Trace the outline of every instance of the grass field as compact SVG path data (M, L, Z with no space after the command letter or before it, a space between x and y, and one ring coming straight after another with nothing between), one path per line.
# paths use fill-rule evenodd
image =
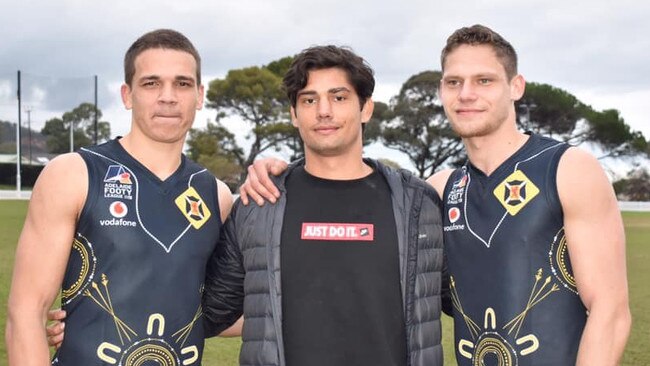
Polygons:
M650 213L637 213L627 212L622 215L625 222L627 241L628 276L633 320L632 331L623 360L622 365L650 365L650 285L650 217ZM27 206L27 201L18 201L8 200L0 202L0 366L7 365L4 338L4 333L6 314L6 304L13 262L15 244L22 226ZM207 366L226 366L237 365L237 358L240 342L239 337L229 339L211 339L206 342L203 364ZM452 335L450 318L444 317L443 322L444 344L446 365L454 365L451 339Z

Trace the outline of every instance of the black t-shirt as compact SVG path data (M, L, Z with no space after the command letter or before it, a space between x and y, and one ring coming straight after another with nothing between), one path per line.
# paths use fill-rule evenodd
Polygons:
M282 231L281 258L281 273L284 347L287 366L406 365L406 339L400 282L397 237L389 187L383 176L377 172L359 180L337 181L321 179L310 175L302 168L296 168L287 179L287 203Z

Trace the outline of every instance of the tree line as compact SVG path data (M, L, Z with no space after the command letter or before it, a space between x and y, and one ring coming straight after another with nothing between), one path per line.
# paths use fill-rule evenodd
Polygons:
M291 161L303 155L302 143L296 129L292 126L289 112L290 104L282 88L282 78L294 58L288 56L261 66L253 66L230 70L225 77L211 80L206 91L206 107L215 110L215 121L202 128L189 130L187 155L207 168L233 188L238 186L246 176L246 167L267 150L283 151ZM399 91L388 103L376 102L373 118L367 123L364 133L364 145L376 142L405 154L412 164L416 175L425 178L442 168L457 166L464 163L466 159L461 140L453 132L443 110L439 95L440 71L428 70L413 75L404 82ZM544 83L528 82L523 98L516 103L518 124L522 130L528 130L576 145L588 143L606 152L598 158L630 156L650 157L650 145L641 132L632 130L616 109L596 110L565 90ZM41 132L48 138L48 147L53 152L67 152L69 124L75 123L75 148L89 144L93 135L92 123L95 111L87 102L60 117L49 120ZM616 184L617 190L648 191L645 199L650 200L650 182L642 180L649 175L647 171L640 169ZM246 138L247 146L240 146L235 137L222 123L225 117L233 117L250 126ZM99 122L99 140L104 141L110 137L110 123ZM637 181L623 182L641 177L641 185ZM638 198L638 193L626 195Z

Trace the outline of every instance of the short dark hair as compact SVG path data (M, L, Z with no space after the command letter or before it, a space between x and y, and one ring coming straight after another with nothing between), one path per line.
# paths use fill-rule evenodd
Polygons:
M443 49L441 55L441 65L443 72L446 59L449 54L461 45L469 45L473 46L482 45L486 45L491 46L500 62L504 67L508 80L517 75L517 55L512 45L500 35L488 27L478 24L469 27L464 27L457 30L447 39L446 45Z
M371 97L373 93L375 85L374 73L372 69L364 59L353 52L350 48L331 45L324 46L315 46L305 49L295 57L289 69L283 79L283 85L292 106L296 107L298 92L306 86L308 81L308 75L310 71L331 68L339 68L346 72L349 81L352 85L359 98L361 109L367 100Z
M201 85L201 59L198 52L188 38L179 32L169 29L159 29L147 33L143 35L134 42L127 51L124 58L124 62L125 84L131 86L135 71L135 59L143 52L149 49L168 49L186 52L193 56L196 62L196 75L197 85Z

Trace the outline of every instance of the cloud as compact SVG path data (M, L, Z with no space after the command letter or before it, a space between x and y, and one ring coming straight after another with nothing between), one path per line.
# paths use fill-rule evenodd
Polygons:
M524 2L517 0L442 2L422 0L384 2L335 0L311 3L294 0L275 1L251 0L180 1L152 0L102 2L26 0L5 5L0 15L0 21L7 30L0 45L0 80L12 80L19 69L27 75L42 75L63 80L55 83L39 82L37 86L45 92L48 106L58 108L85 95L86 86L75 88L67 78L90 78L97 74L100 81L100 109L115 108L121 112L118 91L110 88L123 80L122 61L124 52L137 37L147 31L163 27L173 28L187 34L202 54L204 75L224 76L229 69L262 64L298 52L309 45L329 43L350 46L370 62L375 70L381 95L394 94L408 77L424 70L439 68L439 53L448 35L459 27L479 23L492 27L511 41L520 55L520 70L528 80L552 84L569 92L611 101L607 107L620 109L627 122L650 137L650 124L636 119L639 114L626 112L632 103L620 103L619 95L634 97L647 94L650 89L650 63L648 59L650 25L646 21L650 16L650 3L631 0L610 1L604 0L533 0ZM645 101L635 99L636 104L643 105ZM589 105L595 100L582 100Z

